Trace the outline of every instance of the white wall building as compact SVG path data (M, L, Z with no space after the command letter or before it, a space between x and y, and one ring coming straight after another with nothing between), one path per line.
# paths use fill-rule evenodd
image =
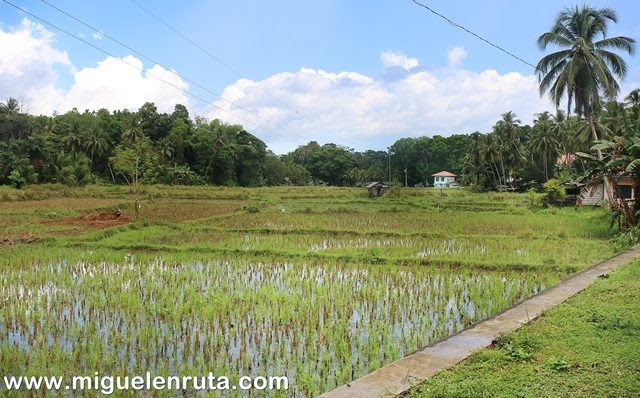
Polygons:
M451 183L455 182L456 180L457 175L447 171L442 171L432 175L433 178L434 176L434 187L441 188L449 187Z

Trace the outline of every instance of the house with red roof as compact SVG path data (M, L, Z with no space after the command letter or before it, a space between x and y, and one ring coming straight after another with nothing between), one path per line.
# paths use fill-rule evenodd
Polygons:
M453 173L446 171L442 171L431 175L434 179L434 187L441 188L450 187L448 186L457 185L456 179L457 175Z

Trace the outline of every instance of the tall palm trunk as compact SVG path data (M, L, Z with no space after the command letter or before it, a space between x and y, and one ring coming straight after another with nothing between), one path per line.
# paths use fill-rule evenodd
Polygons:
M503 180L503 184L505 187L506 189L507 181L505 169L504 162L504 160L502 156L500 160L501 164L502 174Z
M496 160L492 160L492 163L495 169L495 175L498 181L498 185L502 185L502 182L501 182L499 169L495 161ZM493 168L492 171L493 173Z
M545 149L543 152L543 157L544 155L543 162L545 178L545 181L548 181L548 156L546 148Z

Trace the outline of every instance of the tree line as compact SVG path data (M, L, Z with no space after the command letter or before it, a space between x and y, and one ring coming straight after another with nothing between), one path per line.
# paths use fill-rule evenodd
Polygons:
M75 109L63 114L34 116L22 111L20 102L12 98L0 105L0 183L19 187L25 184L52 183L79 185L95 182L130 183L135 176L143 183L186 184L204 184L242 186L326 184L340 186L356 185L374 180L406 180L409 184L428 183L431 174L444 169L460 173L463 167L462 159L471 136L460 134L447 137L438 136L399 139L386 151L369 150L360 152L347 147L331 143L321 145L314 141L283 155L274 154L263 141L245 130L241 125L226 124L219 120L208 121L199 117L192 119L184 105L176 105L172 113L160 113L153 103L146 103L136 111L123 110L111 112L105 109L79 112Z
M375 150L358 151L333 143L321 145L313 141L283 155L275 155L264 142L238 125L226 124L219 120L191 119L184 105L176 105L172 113L159 113L153 103L145 103L137 112L100 110L79 112L75 109L64 114L49 116L22 113L18 100L10 99L0 106L0 184L19 186L36 183L55 183L79 185L95 182L129 183L131 166L125 167L122 162L138 159L141 182L148 183L243 186L327 184L337 186L353 186L372 181L395 181L401 185L432 184L432 174L444 170L459 174L462 182L480 189L515 189L527 183L543 182L560 173L577 178L589 169L585 159L576 160L570 155L580 152L589 152L595 141L627 134L640 128L640 90L633 90L623 102L609 101L588 118L567 115L561 110L537 114L532 125L523 124L513 112L505 112L488 133L456 134L445 136L400 138L385 151Z

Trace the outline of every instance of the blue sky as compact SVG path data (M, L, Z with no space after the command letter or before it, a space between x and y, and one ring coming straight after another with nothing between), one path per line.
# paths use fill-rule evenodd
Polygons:
M536 95L530 80L521 80L534 74L531 68L457 29L408 0L350 1L345 0L299 1L138 1L232 66L256 84L237 85L238 76L212 60L145 13L128 0L87 1L49 0L55 5L96 26L177 72L241 104L243 110L227 109L238 114L250 108L243 118L252 120L255 125L245 124L280 153L312 137L322 142L344 140L344 144L359 148L384 148L400 136L444 134L487 129L509 105L521 113L521 119L528 123L536 110L546 106ZM545 1L425 1L431 7L535 64L541 55L536 45L536 36L548 29L558 9L575 2ZM84 68L96 68L107 56L46 26L55 35L48 41L50 47L66 54L68 61L48 65L56 71L52 87L64 96L79 82L76 73ZM93 32L36 0L11 0L35 14L53 22L120 57L127 57L131 52L103 38L93 38ZM640 1L590 1L589 5L613 7L619 14L619 23L611 27L610 35L625 35L640 39ZM0 27L6 32L15 31L26 16L0 2ZM626 89L640 83L640 60L637 56L627 58L630 74L622 86ZM193 99L189 99L191 112L211 117L233 118ZM455 108L477 108L482 103L484 111L466 120ZM4 83L0 75L0 97L21 96ZM387 60L385 68L383 53L406 55L406 63ZM438 109L438 95L449 98L448 106L429 116L429 109ZM187 88L213 102L215 97L186 83ZM465 90L478 97L478 103L464 104ZM96 73L92 75L101 80L118 79L117 75ZM60 111L68 104L79 105L70 100L55 107ZM47 107L33 100L36 112ZM527 87L521 91L502 85ZM144 69L154 66L144 60ZM403 114L401 122L392 115ZM309 69L308 73L300 73L302 67ZM355 98L362 102L352 107ZM31 66L38 60L28 59ZM501 93L492 96L485 91ZM498 75L485 75L492 70ZM26 82L19 87L25 91Z

